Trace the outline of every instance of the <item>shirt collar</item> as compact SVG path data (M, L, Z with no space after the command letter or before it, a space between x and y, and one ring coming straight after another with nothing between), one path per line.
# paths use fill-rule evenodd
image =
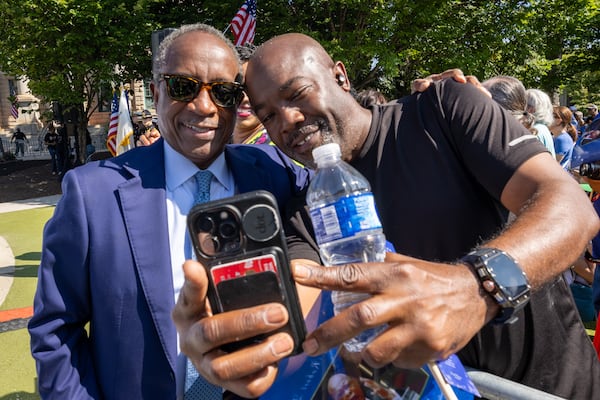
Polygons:
M165 141L164 142L165 173L167 190L172 191L187 181L200 170L196 165L184 156L175 150ZM229 172L223 151L213 162L208 169L220 184L228 191L232 190L234 184L233 177Z

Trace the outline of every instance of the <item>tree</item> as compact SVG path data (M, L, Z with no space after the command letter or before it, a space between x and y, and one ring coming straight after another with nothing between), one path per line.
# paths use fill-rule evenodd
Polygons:
M391 98L409 93L411 80L450 68L459 68L482 79L501 74L514 75L528 84L552 92L573 81L583 84L577 74L585 73L587 78L597 70L599 37L598 0L492 0L441 1L437 0L422 0L418 2L403 0L290 0L283 2L276 0L259 0L256 42L260 43L274 35L292 31L306 33L321 42L334 58L344 61L355 88L375 87ZM235 10L227 9L221 14L211 14L211 20L217 21L230 18Z
M148 75L150 70L150 38L151 26L140 2L130 1L128 9L122 1L110 0L47 0L43 2L28 0L5 0L0 7L0 22L4 36L0 41L0 70L16 76L25 76L30 79L29 86L34 93L47 101L60 103L65 111L77 116L78 126L77 140L79 161L83 163L85 155L85 135L89 118L98 106L101 87L113 83L127 82L131 79Z
M422 0L418 2L405 0L258 0L256 45L275 35L290 32L306 33L321 42L334 59L344 61L355 89L371 87L380 90L389 98L409 94L411 80L454 67L483 79L500 74L517 76L528 86L541 88L550 93L568 90L574 103L600 102L597 88L600 81L600 0ZM0 26L5 34L0 39L0 69L9 74L27 76L34 92L48 100L57 101L78 111L82 135L89 116L93 111L100 86L113 82L126 82L133 78L150 77L151 67L150 40L152 31L202 21L224 31L243 1L225 2L221 0L47 0L43 2L32 0L6 0L0 4Z

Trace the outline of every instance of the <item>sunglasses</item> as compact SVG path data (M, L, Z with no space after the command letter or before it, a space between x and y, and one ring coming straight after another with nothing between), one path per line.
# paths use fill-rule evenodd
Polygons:
M177 75L171 75L163 74L162 77L165 81L168 95L171 99L182 102L191 102L199 94L202 89L207 88L211 98L216 105L221 107L228 108L237 106L241 101L243 97L243 85L236 82L215 82L205 83L193 77Z

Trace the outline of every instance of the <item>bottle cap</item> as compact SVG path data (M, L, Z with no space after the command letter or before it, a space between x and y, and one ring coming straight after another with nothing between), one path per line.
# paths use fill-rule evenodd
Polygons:
M335 143L328 143L315 148L312 151L313 158L317 161L326 157L341 157L341 150L339 144Z

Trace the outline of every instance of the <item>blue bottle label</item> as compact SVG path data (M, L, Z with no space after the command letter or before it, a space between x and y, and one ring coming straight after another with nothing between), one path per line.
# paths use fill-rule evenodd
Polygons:
M381 229L381 224L375 207L374 198L372 193L363 193L361 194L341 198L334 202L321 207L311 209L310 214L318 244L321 244L336 240L353 236L363 231L377 229Z

